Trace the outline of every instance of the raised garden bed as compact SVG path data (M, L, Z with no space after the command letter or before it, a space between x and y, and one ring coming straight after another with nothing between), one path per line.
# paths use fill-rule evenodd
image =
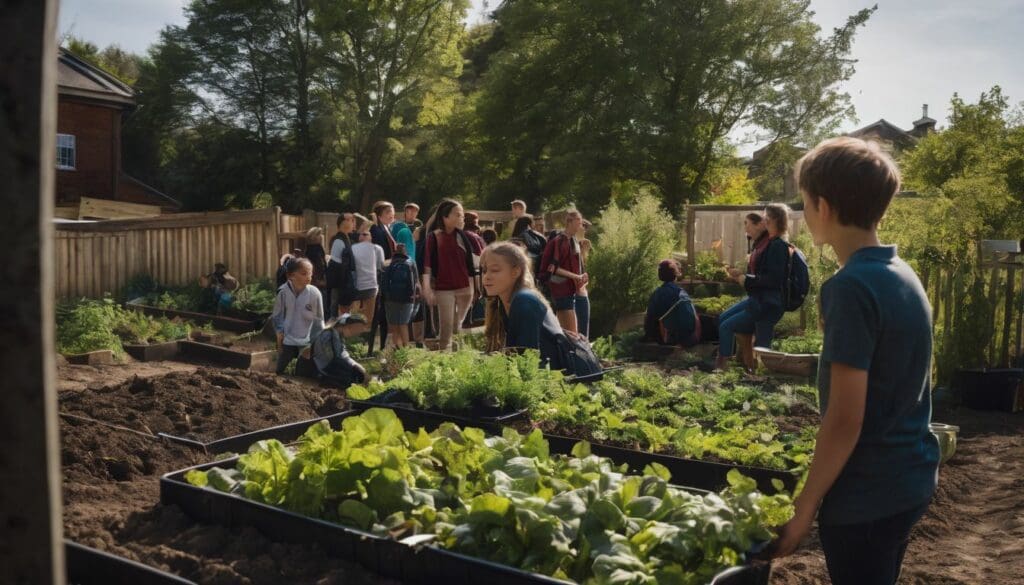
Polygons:
M480 422L487 423L505 423L524 419L528 413L528 409L505 409L476 402L469 411L448 412L433 410L425 410L443 416L449 415L463 422L472 424ZM407 411L418 412L422 409L417 409L413 400L402 390L390 389L365 400L350 400L352 407L357 410L364 410L376 407L386 406L397 411Z
M245 312L234 312L232 316L201 313L172 309L166 309L135 303L127 303L126 307L150 315L189 320L201 325L211 324L214 328L237 333L245 333L261 329L268 316Z
M754 351L755 356L765 368L770 371L782 374L810 378L816 377L819 354L793 354L756 347Z
M117 583L136 585L195 585L193 582L146 565L70 541L65 539L65 563L68 583L75 585L108 585Z
M124 348L127 353L136 360L144 362L174 360L179 354L179 341L171 341L167 342L150 344L124 344Z
M276 366L277 350L265 350L252 352L233 349L217 345L188 340L179 342L180 356L200 361L213 363L228 367L256 371L273 372Z
M433 537L418 534L400 541L371 532L300 514L214 489L197 487L185 479L217 467L231 470L239 461L235 458L190 468L165 475L161 480L161 502L165 505L174 505L199 521L216 523L229 528L249 526L283 541L316 543L335 556L355 561L382 575L411 583L479 583L483 581L501 583L565 583L565 581L423 544L434 541ZM743 561L741 555L741 565L726 569L707 579L708 583L739 585L766 585L770 571L770 564L756 561ZM417 422L440 424L444 420L430 415L415 415L396 413L407 431L417 429ZM332 427L337 428L342 420L359 415L353 412L329 417ZM560 452L561 445L550 444L551 452ZM678 483L686 483L689 478L674 476ZM393 537L407 531L409 527L392 533ZM647 456L642 453L635 453L637 460Z
M68 363L76 365L101 365L114 363L114 354L112 350L98 350L85 353L65 355L64 356Z

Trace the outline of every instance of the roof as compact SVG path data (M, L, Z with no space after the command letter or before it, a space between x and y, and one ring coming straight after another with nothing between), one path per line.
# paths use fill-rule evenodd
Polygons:
M135 93L132 88L108 73L76 56L65 48L59 48L57 73L58 81L58 94L86 98L130 106L135 105Z
M897 138L905 138L913 141L912 136L902 129L884 119L878 121L848 133L848 136L855 137L860 137L868 134L875 133L880 136L885 136Z
M160 205L165 208L172 209L179 211L182 206L181 202L176 199L141 181L131 176L126 173L122 172L120 178L123 187L125 182L129 183L148 197L156 204Z

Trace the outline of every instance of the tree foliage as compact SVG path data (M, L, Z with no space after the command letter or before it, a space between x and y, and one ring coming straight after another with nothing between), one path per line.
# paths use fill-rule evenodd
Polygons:
M738 124L754 127L770 142L796 141L833 128L852 112L838 85L854 72L850 52L855 33L873 11L862 10L828 36L813 23L807 0L712 0L702 3L653 1L509 0L500 5L492 21L466 29L467 0L192 0L185 5L186 24L166 28L146 56L126 55L114 46L103 50L73 39L72 49L131 82L138 91L138 107L126 123L126 170L198 209L250 206L269 197L290 212L306 207L337 208L344 202L363 210L376 197L417 200L425 206L446 195L477 205L504 208L512 197L526 199L531 209L554 208L573 200L588 214L605 207L623 184L646 185L671 213L681 213L681 204L709 198L748 199L749 188L731 169L735 150L726 137Z

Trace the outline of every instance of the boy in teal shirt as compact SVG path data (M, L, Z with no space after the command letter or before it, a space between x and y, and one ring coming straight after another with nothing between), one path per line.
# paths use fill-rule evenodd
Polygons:
M926 511L937 484L939 447L929 428L931 413L931 307L917 275L898 255L895 247L880 244L876 229L899 185L899 173L893 161L874 144L846 136L822 142L798 163L798 180L804 203L804 219L817 245L828 244L835 250L842 268L822 286L820 295L824 337L818 376L819 395L823 418L805 487L795 501L795 517L782 529L773 549L774 557L791 554L809 531L817 514L822 545L833 585L892 585L897 580L911 529Z

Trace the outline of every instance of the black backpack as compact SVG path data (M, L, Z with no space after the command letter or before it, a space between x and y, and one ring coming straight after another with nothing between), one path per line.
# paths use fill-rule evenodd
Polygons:
M794 311L800 309L808 294L810 285L809 270L805 255L796 246L787 243L788 249L788 261L783 293L783 306L786 311Z
M415 282L414 267L410 259L406 257L394 256L391 263L384 272L383 278L382 293L385 300L389 302L402 303L408 303L413 302L415 294Z
M352 246L350 242L346 242L345 248L342 254L342 262L340 263L332 259L328 261L325 274L326 282L327 287L333 289L342 289L352 286L355 281L356 262L352 250ZM336 234L330 241L331 245L342 236Z
M568 376L581 377L595 375L604 371L600 361L587 341L583 339L563 334L556 337L558 347L559 357L563 372Z

